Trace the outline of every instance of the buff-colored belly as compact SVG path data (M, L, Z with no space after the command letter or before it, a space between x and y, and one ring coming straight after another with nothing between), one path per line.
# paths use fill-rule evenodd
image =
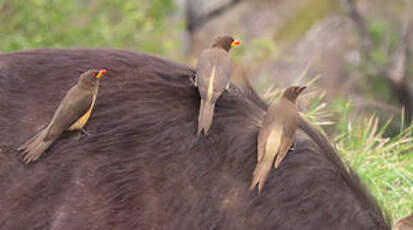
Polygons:
M73 124L68 128L69 131L73 131L75 130L82 129L87 122L90 116L94 106L95 102L96 95L95 97L94 95L91 106L87 112Z

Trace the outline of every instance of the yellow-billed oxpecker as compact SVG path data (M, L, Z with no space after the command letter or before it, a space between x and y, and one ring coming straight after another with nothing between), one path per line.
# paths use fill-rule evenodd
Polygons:
M203 50L201 53L197 63L195 84L198 88L201 97L198 121L198 129L197 133L198 137L202 130L206 136L211 125L213 117L215 104L218 99L225 89L229 89L230 79L232 72L232 62L229 53L232 47L239 45L241 43L228 36L219 36L215 38L212 47Z
M48 149L51 144L66 130L72 131L77 130L81 130L85 132L83 128L90 116L94 106L99 87L99 80L106 72L105 68L101 70L89 70L80 75L79 79L75 85L68 91L59 105L48 125L18 148L18 150L23 151L23 160L26 164L39 158L44 151Z
M298 96L306 87L291 87L285 90L280 100L272 104L268 109L258 136L257 157L257 164L253 174L253 178L250 186L250 190L253 190L258 183L258 191L261 192L268 175L273 165L277 169L286 155L293 143L293 139L299 122L299 115L296 104L296 100ZM275 163L273 162L276 157Z

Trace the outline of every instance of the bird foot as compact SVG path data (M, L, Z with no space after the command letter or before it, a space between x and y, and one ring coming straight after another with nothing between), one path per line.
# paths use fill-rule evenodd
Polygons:
M80 129L81 133L87 137L88 138L92 137L93 135L85 130L86 129L81 128L83 129Z
M92 134L91 134L84 129L83 128L79 130L81 131L81 132L88 137L92 136Z
M238 96L240 94L238 89L237 88L233 88L227 87L226 89L228 93L232 94L233 95Z
M194 72L193 75L192 73L189 77L189 80L191 84L193 87L197 87L197 85L196 76Z
M292 144L290 147L289 151L287 152L295 152L296 148L296 144L294 140Z

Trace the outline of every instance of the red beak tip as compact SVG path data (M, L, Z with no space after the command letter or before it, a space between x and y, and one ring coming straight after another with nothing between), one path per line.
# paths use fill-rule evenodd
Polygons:
M106 69L102 69L100 72L103 74L104 74L108 71Z

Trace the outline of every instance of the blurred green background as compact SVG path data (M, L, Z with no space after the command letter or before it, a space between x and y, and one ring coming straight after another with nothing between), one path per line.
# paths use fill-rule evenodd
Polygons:
M194 65L200 50L209 45L213 37L218 34L230 34L242 41L241 46L231 52L236 66L232 80L238 84L241 76L247 76L266 98L271 99L275 95L267 90L273 86L280 88L296 83L311 85L310 89L300 102L303 113L315 124L324 128L344 159L356 170L394 221L413 211L413 151L411 118L413 83L412 36L407 36L412 29L413 20L412 2L408 0L387 1L383 0L304 0L298 1L276 0L213 0L209 1L195 0L153 0L149 1L103 0L0 0L0 49L2 53L26 49L50 47L112 47L146 52L162 56L183 63ZM355 10L365 20L360 23L354 15ZM408 93L403 96L398 93L404 90Z
M175 36L171 37L171 34L178 33L183 27L172 30L168 26L168 15L177 10L172 0L136 1L110 0L88 1L74 0L28 0L7 1L1 0L0 4L1 38L0 51L5 52L31 48L52 47L60 48L65 47L111 47L132 49L161 54L177 52L180 42Z

